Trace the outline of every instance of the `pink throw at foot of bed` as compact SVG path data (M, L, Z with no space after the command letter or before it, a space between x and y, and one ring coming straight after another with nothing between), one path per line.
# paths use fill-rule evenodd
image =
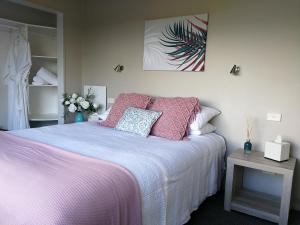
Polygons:
M141 200L139 187L135 178L129 171L118 165L109 162L91 158L72 153L44 144L27 140L4 132L0 132L0 225L58 225L141 225Z

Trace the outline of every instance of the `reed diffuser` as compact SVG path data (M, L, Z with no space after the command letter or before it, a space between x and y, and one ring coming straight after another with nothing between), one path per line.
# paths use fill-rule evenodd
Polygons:
M252 144L250 140L251 140L252 133L253 121L252 119L248 117L246 122L247 122L246 132L247 138L245 143L244 144L244 151L246 154L250 154L252 149Z

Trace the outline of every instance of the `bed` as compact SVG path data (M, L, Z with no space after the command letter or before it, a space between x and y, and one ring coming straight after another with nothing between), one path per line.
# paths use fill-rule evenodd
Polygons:
M224 139L220 136L214 133L200 136L189 137L189 140L177 141L173 141L158 137L150 136L146 138L134 134L100 126L95 122L79 123L53 126L15 131L7 132L16 136L52 146L70 152L87 157L112 163L125 168L132 173L138 184L141 197L142 225L181 225L185 223L189 220L191 212L197 209L200 204L208 197L216 193L220 186L222 172L224 164L224 156L226 148Z

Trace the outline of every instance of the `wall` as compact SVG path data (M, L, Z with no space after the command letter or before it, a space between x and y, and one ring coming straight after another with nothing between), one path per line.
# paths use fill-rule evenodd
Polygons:
M272 139L278 134L282 134L286 140L292 142L292 153L294 157L300 158L300 140L298 136L300 132L299 106L300 88L300 25L300 0L255 0L251 1L245 0L188 0L184 1L176 0L126 0L120 1L116 0L106 1L105 7L101 1L90 0L85 2L83 18L85 18L82 54L82 64L83 84L108 85L108 97L115 97L121 92L128 92L132 91L165 96L198 96L203 104L211 105L221 110L223 114L214 121L218 128L218 132L226 138L229 152L241 147L245 139L246 116L251 116L255 118L253 141L255 149L263 150L264 141ZM142 71L144 19L151 19L195 14L209 12L209 21L206 66L205 72L194 73L180 72ZM294 204L300 203L300 164L297 164L292 200ZM252 176L247 177L245 182L256 188L262 187L265 176ZM266 112L280 112L283 116L281 123L266 121ZM263 188L269 192L279 193L281 188L274 188L277 178L271 177L270 185ZM228 74L234 64L241 65L241 75L236 77ZM125 71L121 73L115 73L112 68L119 63L125 65Z

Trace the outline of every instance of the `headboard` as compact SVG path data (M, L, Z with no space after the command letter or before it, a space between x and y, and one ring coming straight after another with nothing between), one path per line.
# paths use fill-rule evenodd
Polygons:
M89 89L90 89L91 87L92 91L91 93L95 95L94 103L98 104L100 106L99 113L101 113L105 111L107 107L107 101L106 94L107 96L106 86L98 86L84 85L84 89L83 91L84 95L87 95Z

